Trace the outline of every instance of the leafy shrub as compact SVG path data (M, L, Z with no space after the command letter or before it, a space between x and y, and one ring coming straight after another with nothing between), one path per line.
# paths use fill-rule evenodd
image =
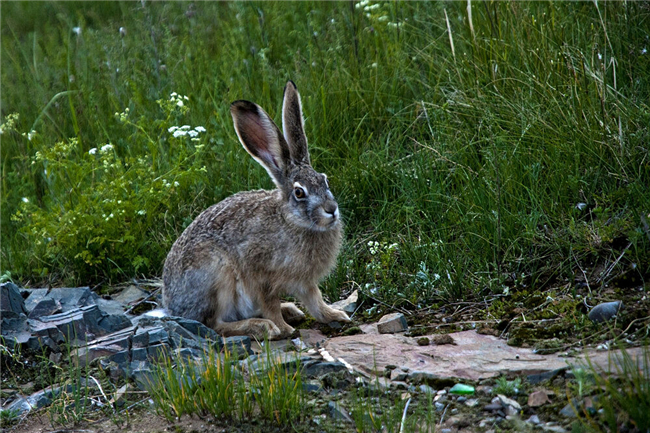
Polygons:
M41 265L33 271L44 277L53 271L64 275L73 274L80 280L106 278L124 279L131 275L158 267L164 258L174 231L161 229L169 224L170 214L180 216L188 198L194 192L194 185L205 175L205 167L200 165L204 145L202 141L206 131L203 126L173 125L173 119L181 120L188 110L188 98L172 93L169 99L158 101L164 119L149 126L146 117L133 121L129 108L115 114L127 131L131 131L129 142L134 144L132 149L145 148L147 152L135 153L130 149L111 143L100 144L87 150L74 138L57 142L52 146L40 143L41 137L33 132L29 139L39 148L31 162L43 175L45 186L44 206L38 206L25 196L11 220L21 225L20 233L30 245L34 245ZM52 269L55 265L63 268Z

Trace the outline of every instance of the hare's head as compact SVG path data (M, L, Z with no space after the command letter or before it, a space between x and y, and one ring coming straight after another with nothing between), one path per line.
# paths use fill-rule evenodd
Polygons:
M326 175L315 171L311 165L304 128L300 96L294 83L289 81L285 87L284 94L282 120L284 136L268 114L258 105L248 101L240 100L232 103L231 110L235 129L242 145L253 158L264 167L280 191L291 222L302 227L319 231L329 230L339 226L340 220L338 206L330 190Z

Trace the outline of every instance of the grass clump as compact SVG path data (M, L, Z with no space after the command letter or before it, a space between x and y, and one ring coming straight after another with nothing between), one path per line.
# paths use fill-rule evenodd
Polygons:
M288 364L281 362L274 357L269 349L260 357L261 363L248 362L246 372L240 365L227 348L222 353L208 351L204 352L200 361L178 355L164 358L156 367L149 380L149 392L158 413L170 420L185 415L211 415L221 419L231 419L243 422L249 421L254 415L274 424L283 426L297 422L305 415L302 405L304 400L299 360Z
M520 391L522 383L521 379L518 377L509 382L505 376L501 376L496 379L495 384L492 389L494 394L500 394L508 396L516 395Z
M611 374L594 365L588 359L586 365L581 367L583 375L589 375L589 381L582 380L578 396L591 395L592 406L587 407L582 404L574 405L574 409L579 418L579 422L575 426L575 430L582 431L604 432L619 431L644 432L650 430L650 348L646 343L638 357L632 356L627 350L622 348L615 354L611 354L609 360Z

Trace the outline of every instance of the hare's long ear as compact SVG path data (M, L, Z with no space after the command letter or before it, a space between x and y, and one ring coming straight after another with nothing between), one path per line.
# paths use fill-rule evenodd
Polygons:
M310 163L306 136L304 130L304 124L300 96L294 83L290 81L285 85L284 94L282 119L284 136L289 146L292 159L295 163Z
M278 188L282 186L285 177L286 167L290 164L291 158L289 147L276 125L262 108L251 102L243 100L232 102L230 109L235 129L240 141L248 153L265 168Z

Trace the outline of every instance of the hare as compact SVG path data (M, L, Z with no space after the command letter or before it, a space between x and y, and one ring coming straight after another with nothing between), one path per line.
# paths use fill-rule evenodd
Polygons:
M282 112L283 135L267 113L256 104L243 100L232 102L230 109L237 135L245 150L264 167L276 185L276 189L239 192L205 210L190 224L173 245L165 261L163 273L163 303L169 313L202 322L224 336L245 335L275 339L288 337L295 331L288 323L305 316L293 303L281 303L280 295L289 294L301 301L316 320L325 323L333 321L350 322L346 314L326 305L317 284L334 267L342 239L342 225L338 205L329 187L326 175L315 171L311 165L304 128L300 96L294 83L290 81L285 85Z

